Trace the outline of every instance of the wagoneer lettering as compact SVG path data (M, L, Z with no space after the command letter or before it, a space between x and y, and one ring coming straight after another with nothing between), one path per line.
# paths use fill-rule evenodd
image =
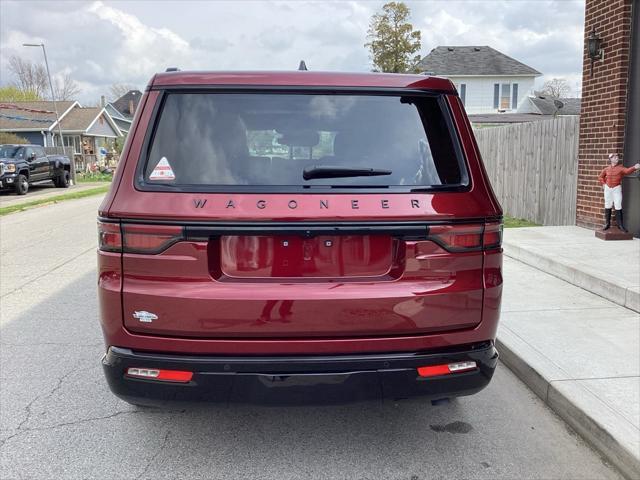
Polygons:
M490 188L464 110L452 84L446 79L417 75L323 73L305 71L276 73L172 72L155 75L140 103L110 191L99 209L98 287L101 324L105 340L104 372L112 392L135 405L183 401L289 403L354 401L374 398L392 400L418 396L433 400L476 393L489 383L497 363L495 344L502 285L502 211Z
M207 199L192 199L194 208L199 209L204 208L207 204ZM258 200L255 204L255 208L262 210L273 207L265 200ZM390 200L382 197L377 204L382 209L387 209L391 208ZM318 203L319 209L329 209L329 199L321 200ZM292 199L286 202L289 209L296 209L298 206L298 200ZM413 208L420 208L420 201L416 199L411 199L406 202ZM350 199L349 201L351 209L358 209L359 205L360 199ZM231 199L228 199L223 202L226 208L235 208L235 201Z

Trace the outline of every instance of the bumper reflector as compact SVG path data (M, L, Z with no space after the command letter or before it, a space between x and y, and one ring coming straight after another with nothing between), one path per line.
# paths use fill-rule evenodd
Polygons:
M126 372L127 375L132 377L176 382L189 382L193 376L193 372L185 371L165 370L145 368L128 368Z
M447 364L435 365L419 367L417 370L420 377L428 377L446 375L454 373L459 373L473 370L477 368L477 365L475 361L466 361L462 362L459 362Z

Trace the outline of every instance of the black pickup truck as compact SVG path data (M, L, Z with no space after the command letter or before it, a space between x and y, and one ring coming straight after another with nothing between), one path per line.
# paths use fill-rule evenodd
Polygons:
M0 145L0 184L3 189L13 189L19 195L26 194L31 183L47 180L52 180L57 188L68 188L70 181L71 162L68 157L60 155L46 155L43 147L38 145Z

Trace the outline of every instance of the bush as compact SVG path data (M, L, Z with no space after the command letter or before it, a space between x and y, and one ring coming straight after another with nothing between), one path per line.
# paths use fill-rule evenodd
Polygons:
M0 144L29 144L28 140L15 134L7 132L0 132Z

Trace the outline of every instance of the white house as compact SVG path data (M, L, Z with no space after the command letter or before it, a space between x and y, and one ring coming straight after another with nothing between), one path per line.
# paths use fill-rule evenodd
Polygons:
M447 77L455 84L466 110L470 114L509 113L517 111L519 107L529 96L534 94L534 79L542 74L538 71L488 46L438 46L422 59L420 66L424 74Z

